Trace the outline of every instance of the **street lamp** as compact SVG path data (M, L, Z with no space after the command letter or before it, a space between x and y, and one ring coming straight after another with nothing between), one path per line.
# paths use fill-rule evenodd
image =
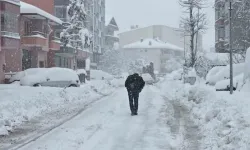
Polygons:
M230 58L230 94L233 94L233 62L232 58L233 60L232 55L232 0L230 0L229 5L229 23L230 27L229 30L230 28L229 35L229 42Z

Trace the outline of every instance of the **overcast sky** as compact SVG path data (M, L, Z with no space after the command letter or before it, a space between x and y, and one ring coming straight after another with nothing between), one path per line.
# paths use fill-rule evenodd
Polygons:
M107 15L111 15L114 16L121 31L125 31L129 29L131 25L138 25L142 27L154 24L165 25L175 27L179 27L180 16L183 15L177 0L106 0L106 11ZM209 0L211 1L209 5L210 7L205 10L208 16L209 22L209 29L203 36L203 47L208 51L210 47L214 46L214 15L213 4L214 0Z

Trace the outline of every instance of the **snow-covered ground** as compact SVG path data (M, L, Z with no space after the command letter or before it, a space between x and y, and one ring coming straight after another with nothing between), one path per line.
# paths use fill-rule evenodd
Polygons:
M236 150L234 149L246 150L250 149L250 119L249 100L250 94L245 87L244 91L234 93L234 95L229 95L229 92L216 92L214 87L205 84L205 81L199 80L196 85L183 84L183 81L175 80L177 73L173 73L162 79L157 84L150 86L148 84L140 95L138 116L130 116L130 113L126 89L118 87L123 87L124 80L116 79L109 81L101 80L91 81L79 88L58 89L56 88L43 88L21 87L14 85L0 87L0 93L7 102L1 99L1 114L3 126L2 127L2 133L6 133L9 127L21 126L23 121L28 120L28 124L24 127L37 126L37 123L32 119L41 116L39 122L44 122L39 124L42 129L44 126L51 127L46 130L41 130L32 128L35 132L22 140L16 140L19 134L14 132L8 136L16 137L9 140L0 137L0 143L9 148L24 150L60 150L66 149L107 150L162 150L168 149L175 150L179 149L186 150L200 149L209 150ZM73 109L78 109L77 113L70 113ZM8 142L13 142L13 139L18 141L8 145ZM62 122L55 121L55 119L62 120ZM56 126L50 126L46 124L52 124ZM55 111L57 115L52 115ZM45 116L50 116L47 120Z
M226 150L234 150L238 149L243 150L250 150L250 108L250 103L249 98L250 96L249 87L248 92L236 92L232 95L229 94L229 92L216 92L214 87L206 85L202 82L193 86L186 84L185 85L179 81L172 81L173 76L169 76L169 78L165 79L165 83L161 84L162 93L168 97L170 101L174 101L172 102L179 105L181 110L189 115L189 118L192 123L194 128L190 128L197 134L191 136L192 138L196 137L198 141L196 141L196 146L199 145L198 149L217 150L225 149ZM186 140L185 135L190 135L190 129L187 127L185 127L179 136L182 142L183 149L190 149L191 143ZM184 114L180 118L181 122L185 122L186 118Z
M39 87L35 88L31 87L18 86L17 84L7 85L0 85L0 93L1 97L0 102L0 135L7 135L13 130L21 124L30 120L34 118L42 115L49 112L56 111L67 111L71 109L77 109L85 104L89 103L103 96L108 95L114 91L116 87L123 86L123 80L119 82L115 80L109 81L101 80L103 81L93 81L83 85L79 88L59 88Z
M65 123L44 135L19 148L21 150L34 150L38 149L43 150L67 150L71 149L78 150L76 149L95 150L130 150L137 149L150 150L171 149L169 142L171 139L171 132L166 123L168 115L166 115L166 99L162 98L157 88L153 86L146 86L141 95L138 116L131 116L130 113L127 93L126 89L122 88L118 89L110 95L97 102L93 105L71 120ZM19 145L17 147L13 147L13 149L17 148Z

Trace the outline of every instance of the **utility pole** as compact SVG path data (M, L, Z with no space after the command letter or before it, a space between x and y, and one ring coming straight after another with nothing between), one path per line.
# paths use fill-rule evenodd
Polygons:
M230 29L229 33L230 31L229 35L230 37L229 36L230 40L229 42L230 58L230 94L233 94L233 62L232 58L233 60L232 55L232 1L230 0L229 11L229 19Z

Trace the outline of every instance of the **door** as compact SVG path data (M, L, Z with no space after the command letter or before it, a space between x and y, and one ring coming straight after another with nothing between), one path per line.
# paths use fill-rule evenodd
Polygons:
M39 68L44 68L45 66L45 62L43 61L39 61Z
M27 50L23 50L22 65L22 70L25 70L31 68L31 52Z

